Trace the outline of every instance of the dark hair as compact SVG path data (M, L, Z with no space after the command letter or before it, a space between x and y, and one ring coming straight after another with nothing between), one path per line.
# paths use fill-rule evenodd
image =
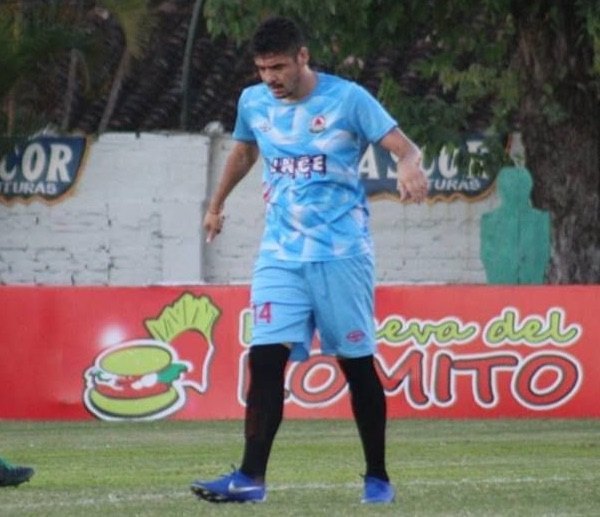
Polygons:
M275 16L269 18L262 22L255 32L252 41L252 49L254 55L262 55L271 53L296 55L300 49L305 43L304 35L298 25L292 20L288 18L280 16Z

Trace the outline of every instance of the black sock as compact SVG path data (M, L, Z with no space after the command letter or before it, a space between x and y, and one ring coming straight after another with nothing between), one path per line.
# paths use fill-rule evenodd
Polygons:
M373 355L357 358L337 358L340 366L349 384L353 414L355 418L363 448L367 468L366 475L389 481L385 465L386 402L382 384L376 372L373 362Z
M283 345L254 346L250 350L249 362L250 372L250 385L248 390L245 417L245 445L244 454L240 470L246 475L257 480L264 480L268 460L273 442L283 416L284 392L284 372L290 353L289 348Z

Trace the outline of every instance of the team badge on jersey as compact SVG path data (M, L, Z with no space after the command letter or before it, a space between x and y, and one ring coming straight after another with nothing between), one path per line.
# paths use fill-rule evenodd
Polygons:
M322 115L318 115L312 119L310 129L311 132L316 133L322 132L326 127L326 121L324 116Z

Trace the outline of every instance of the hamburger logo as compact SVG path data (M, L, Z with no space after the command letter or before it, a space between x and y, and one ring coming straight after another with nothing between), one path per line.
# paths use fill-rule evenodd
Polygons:
M134 418L157 418L175 411L184 403L183 389L179 380L184 373L191 370L191 364L179 361L173 348L163 342L152 340L138 340L127 342L107 350L97 357L95 365L86 372L87 383L90 387L86 392L88 408L98 416L105 419Z
M86 408L100 420L153 420L163 418L179 410L185 405L187 388L203 394L208 386L208 376L214 350L213 337L213 327L221 312L206 296L196 297L190 293L185 293L174 303L164 308L158 318L144 320L144 324L150 335L148 338L130 340L103 350L94 360L94 364L84 372L85 388L83 397ZM184 357L193 357L193 362L181 359L178 350L183 350Z

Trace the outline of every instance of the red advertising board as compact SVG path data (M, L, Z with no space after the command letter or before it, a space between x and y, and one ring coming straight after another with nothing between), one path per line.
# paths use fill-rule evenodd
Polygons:
M248 286L130 287L4 287L0 287L0 374L4 384L0 401L0 419L91 419L114 420L189 419L227 419L243 417L247 376L246 362L252 323ZM379 286L376 293L377 367L386 391L389 417L493 418L498 417L600 417L600 286ZM317 339L309 361L289 364L286 376L286 416L290 418L351 418L347 387L334 359L320 354Z

